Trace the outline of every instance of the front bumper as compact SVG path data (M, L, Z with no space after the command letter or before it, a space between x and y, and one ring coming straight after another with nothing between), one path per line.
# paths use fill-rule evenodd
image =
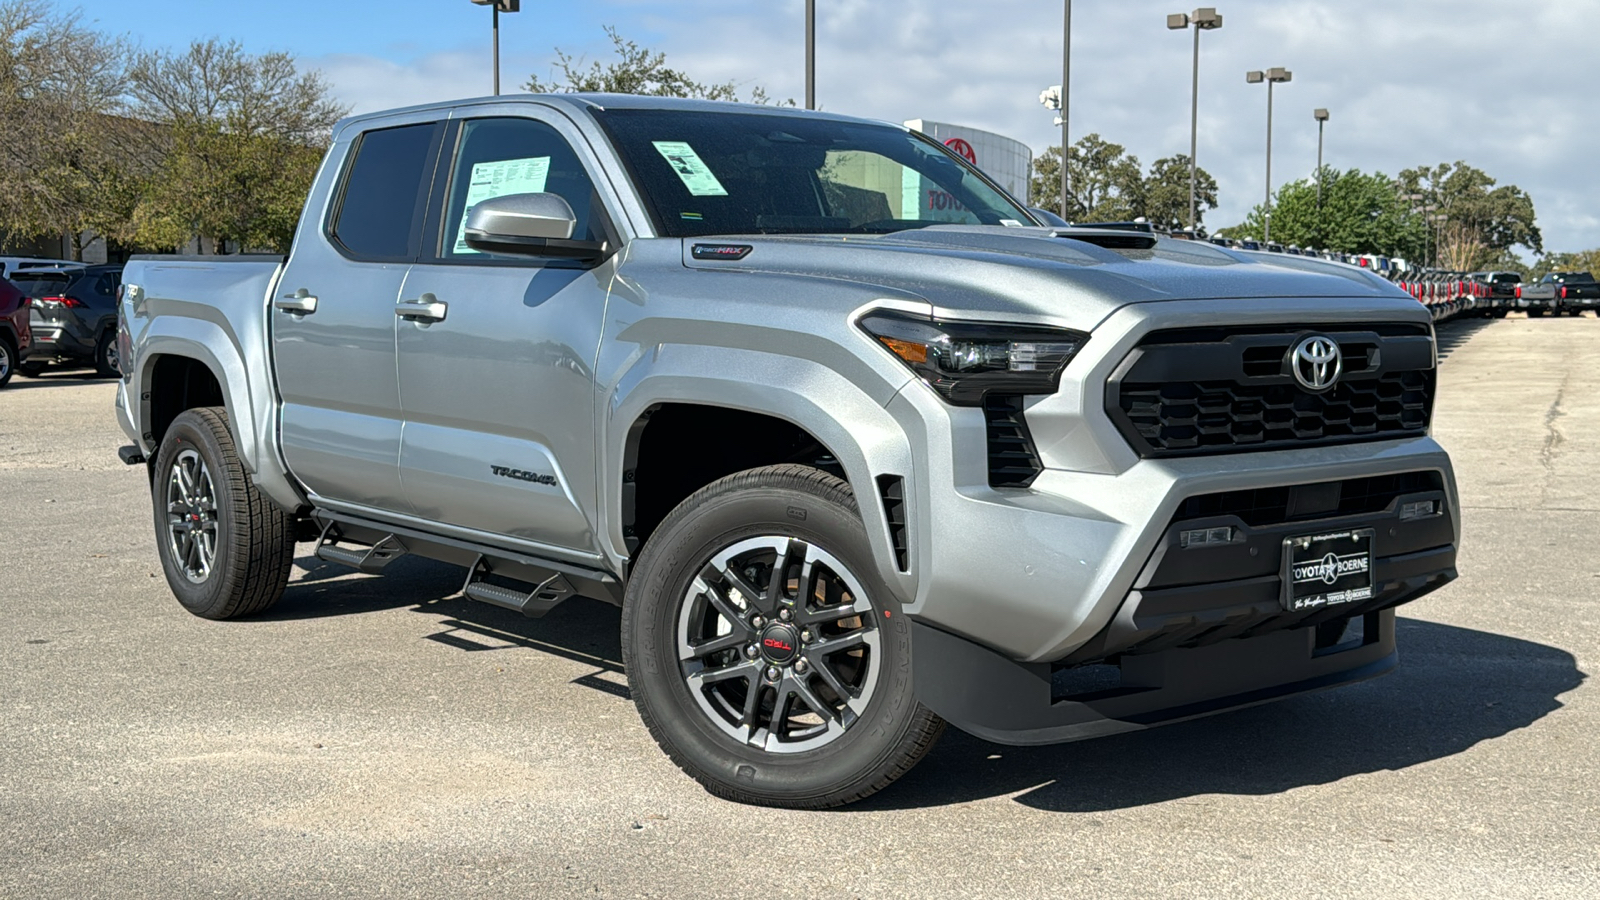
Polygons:
M1299 629L1201 647L1122 657L1117 664L1064 671L1043 663L1015 663L979 645L921 623L914 624L915 683L919 700L957 727L983 739L1005 744L1032 745L1072 741L1149 728L1364 680L1389 672L1397 663L1392 609L1364 615L1341 637L1320 639L1318 629Z

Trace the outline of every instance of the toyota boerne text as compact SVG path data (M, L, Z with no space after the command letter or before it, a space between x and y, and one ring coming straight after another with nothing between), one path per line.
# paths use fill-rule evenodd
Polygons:
M1396 665L1395 608L1454 579L1460 514L1450 457L1430 436L1438 357L1428 310L1373 272L1317 258L1243 251L1137 232L1046 226L958 154L906 128L837 115L725 103L583 94L489 98L358 116L338 124L287 257L135 257L120 298L118 418L133 442L121 457L148 466L160 559L174 595L194 615L224 620L263 612L285 592L297 542L314 542L316 557L373 573L410 553L462 566L466 598L539 616L577 596L619 605L629 690L650 733L683 770L721 797L773 806L824 807L864 798L912 768L948 723L992 742L1040 745L1129 731L1372 677Z

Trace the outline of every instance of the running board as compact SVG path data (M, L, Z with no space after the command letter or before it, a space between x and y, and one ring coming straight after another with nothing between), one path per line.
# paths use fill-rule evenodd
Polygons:
M470 576L462 591L469 598L539 616L570 596L582 596L621 606L624 587L615 575L599 569L415 529L399 522L389 522L323 509L311 514L322 530L315 555L350 566L365 558L368 566L385 564L400 555L409 554L468 568ZM484 575L492 572L494 583L484 582ZM368 548L384 550L368 557ZM389 551L399 551L385 559Z
M335 522L329 521L323 526L314 554L317 558L350 566L364 573L379 573L390 563L409 552L406 546L391 532L368 546L339 546L340 540L347 540Z
M467 598L519 612L531 618L540 618L562 602L576 594L575 588L559 573L555 573L527 591L490 583L486 579L494 574L488 557L481 554L469 569L462 591Z

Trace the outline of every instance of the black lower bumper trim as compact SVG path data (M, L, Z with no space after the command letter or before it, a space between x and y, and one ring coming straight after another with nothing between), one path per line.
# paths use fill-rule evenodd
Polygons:
M128 445L117 448L117 452L120 459L127 465L134 465L141 464L146 462L146 458L143 454L136 446Z
M1069 700L1054 700L1051 665L1017 663L975 643L917 621L913 627L915 685L919 701L957 727L983 739L1003 744L1030 745L1066 742L1148 728L1368 679L1386 673L1396 665L1393 609L1364 615L1364 637L1348 649L1331 652L1316 649L1316 629L1301 628L1203 646L1120 658L1117 683L1112 687Z

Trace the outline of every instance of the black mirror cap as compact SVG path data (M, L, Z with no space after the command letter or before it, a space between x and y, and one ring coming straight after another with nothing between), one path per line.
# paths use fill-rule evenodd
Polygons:
M539 238L489 233L469 228L464 232L465 243L472 249L480 252L506 256L537 258L569 259L584 262L596 262L608 255L609 249L607 242L549 238Z

